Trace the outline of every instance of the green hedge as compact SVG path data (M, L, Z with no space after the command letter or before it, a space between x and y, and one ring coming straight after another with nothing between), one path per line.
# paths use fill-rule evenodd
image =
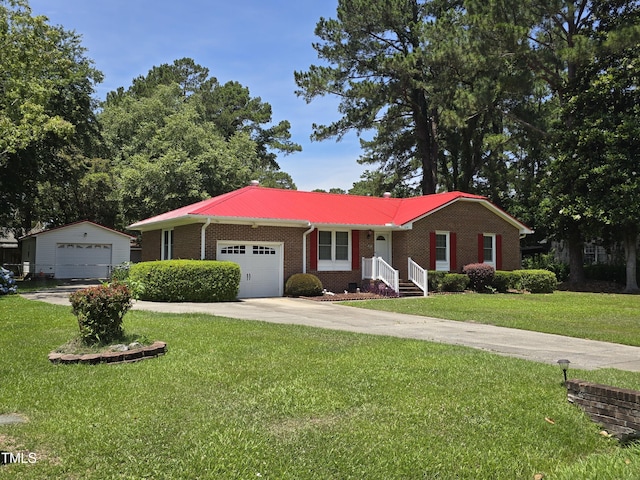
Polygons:
M513 279L513 288L520 290L525 290L531 293L552 293L557 287L557 279L555 273L545 270L518 270L511 272Z
M444 271L429 270L427 273L428 290L431 292L435 292L442 291L443 282L444 280L444 276L448 273Z
M442 277L441 286L442 291L449 292L464 292L470 283L470 279L468 275L456 273L447 273Z
M515 278L512 271L502 271L498 270L494 272L494 277L491 286L497 291L501 293L506 293L510 289L514 289Z
M140 286L139 298L143 300L165 302L209 302L232 301L237 298L240 281L240 267L236 263L224 261L192 260L167 260L163 261L143 262L132 265L129 271L129 281Z
M463 292L468 287L470 280L466 274L452 273L444 271L429 270L427 276L428 280L428 290L431 292Z
M482 291L496 291L502 293L506 293L509 289L518 290L523 290L533 293L552 293L557 287L557 278L554 272L539 269L538 270L495 271L489 285ZM461 292L468 288L471 282L469 275L463 274L450 273L439 271L428 271L429 292Z

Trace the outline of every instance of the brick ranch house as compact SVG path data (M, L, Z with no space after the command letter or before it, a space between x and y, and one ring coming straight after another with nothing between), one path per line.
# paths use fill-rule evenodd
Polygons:
M282 296L286 279L296 273L311 273L318 276L327 290L338 292L358 287L368 279L381 279L397 292L399 279L409 279L426 291L425 269L460 272L465 264L484 262L499 270L520 269L520 237L533 232L529 228L481 196L452 192L408 198L370 197L265 188L255 182L250 186L131 224L128 228L142 232L142 261L173 259L213 259L234 261L240 265L242 273L239 298Z

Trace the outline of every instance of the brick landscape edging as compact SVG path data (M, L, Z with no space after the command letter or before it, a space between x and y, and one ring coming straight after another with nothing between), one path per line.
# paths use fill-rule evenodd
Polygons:
M106 352L99 354L85 354L81 355L52 352L48 355L49 361L55 364L70 364L74 363L89 364L110 363L110 364L135 362L158 357L166 353L166 342L156 341L151 345L125 351L110 352Z
M613 436L623 442L633 441L640 438L640 391L620 388L579 380L570 380L566 383L568 394L568 401L577 405L596 423L604 427Z

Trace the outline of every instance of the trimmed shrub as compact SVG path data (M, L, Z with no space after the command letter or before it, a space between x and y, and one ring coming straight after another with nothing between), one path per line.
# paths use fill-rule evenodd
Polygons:
M514 288L514 284L515 280L512 272L508 271L495 271L493 280L491 286L496 290L501 293L506 293L510 289Z
M443 284L444 278L447 273L448 272L442 271L429 270L427 276L428 290L432 292L438 292L443 290Z
M14 276L13 272L2 267L0 267L0 295L13 294L17 293L17 285Z
M463 267L463 273L469 276L470 281L470 285L473 290L480 293L484 293L488 291L492 283L495 273L494 268L490 265L482 263L477 263L473 264L469 264Z
M470 280L468 276L464 274L452 273L447 273L442 277L441 287L442 291L449 292L464 292L468 286L470 282Z
M143 262L134 264L129 269L129 282L138 286L138 295L141 300L164 302L209 302L232 301L237 298L240 282L240 268L238 264L226 261L194 260L166 260L162 261Z
M118 265L113 268L110 277L110 281L115 282L124 282L128 279L129 275L129 271L132 264L131 262L125 262Z
M557 279L555 273L545 270L518 270L512 272L514 283L513 287L519 290L525 290L534 293L552 293L557 287Z
M561 282L566 281L569 277L569 265L560 261L555 258L555 254L553 251L546 254L537 254L531 257L524 258L522 262L522 270L547 270L556 274L557 280Z
M83 289L70 294L69 298L72 306L72 313L77 316L81 340L88 345L99 343L106 344L123 337L122 318L132 305L130 292L126 285L118 283L113 283Z
M323 291L323 286L319 278L315 275L298 273L290 276L285 285L285 295L297 297L298 296L321 296Z

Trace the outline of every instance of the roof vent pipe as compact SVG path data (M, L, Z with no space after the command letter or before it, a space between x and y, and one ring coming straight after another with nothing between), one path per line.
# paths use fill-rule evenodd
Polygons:
M259 186L260 182L257 180L252 180L250 183L251 186Z
M386 192L383 194L383 198L391 198L391 194L390 192Z

